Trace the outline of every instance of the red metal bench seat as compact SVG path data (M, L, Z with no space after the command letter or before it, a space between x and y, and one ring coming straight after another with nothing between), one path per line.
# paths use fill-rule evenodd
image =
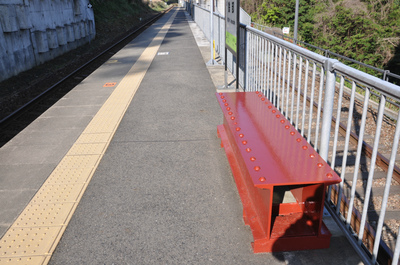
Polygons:
M223 124L218 126L218 135L221 139L221 145L225 150L238 190L243 206L243 215L245 224L250 226L254 240L252 244L255 253L311 249L328 248L331 235L322 220L326 187L341 181L339 177L290 123L260 92L234 92L232 93L217 93L217 98L223 112L224 120ZM284 198L292 198L289 202Z

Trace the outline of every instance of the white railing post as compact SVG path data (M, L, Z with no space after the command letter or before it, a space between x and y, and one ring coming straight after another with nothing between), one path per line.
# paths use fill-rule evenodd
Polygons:
M326 161L328 161L328 157L330 136L331 128L332 124L333 106L334 96L335 92L336 74L333 70L333 64L337 62L337 60L327 59L324 66L326 74L325 92L322 118L321 137L320 148L319 153L322 158Z

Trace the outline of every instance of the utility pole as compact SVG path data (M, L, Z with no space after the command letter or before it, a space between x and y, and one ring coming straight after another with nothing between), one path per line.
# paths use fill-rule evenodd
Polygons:
M299 0L296 0L295 12L295 16L294 31L294 42L296 45L297 41L297 38L298 26L299 4Z

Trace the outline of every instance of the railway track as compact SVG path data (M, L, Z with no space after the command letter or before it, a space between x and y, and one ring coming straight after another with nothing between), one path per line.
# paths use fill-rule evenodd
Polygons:
M333 117L331 123L331 130L328 162L343 179L342 183L331 188L328 195L332 201L331 205L346 219L356 238L361 228L363 232L362 242L371 254L372 252L379 218L387 179L397 117L392 111L386 109L382 125L377 125L378 107L376 103L372 101L370 96L365 100L363 95L354 96L354 103L351 97L351 87L362 92L364 88L343 75L336 78ZM249 90L262 90L314 147L319 150L320 135L318 135L321 125L319 119L324 111L321 100L324 96L322 78L324 74L321 66L313 62L286 50L279 46L267 41L263 42L262 37L253 36L249 45L256 44L249 53ZM378 260L379 264L390 264L392 259L400 221L400 153L397 149L397 154L392 177L379 250ZM362 229L362 215L366 194L370 184L371 188L368 204L365 227ZM375 160L373 149L376 131L381 134ZM359 148L359 134L364 131L362 141ZM353 187L354 187L354 201L350 201ZM362 127L362 119L365 119L365 128ZM357 159L358 148L361 156ZM349 204L352 208L349 216ZM369 184L368 176L372 176Z
M364 230L363 242L367 249L372 252L376 231L377 223L379 218L389 164L393 134L396 126L395 121L389 115L384 119L379 147L376 157L375 166L371 168L371 159L373 155L373 146L376 129L376 118L379 113L370 101L368 107L366 117L365 133L362 140L362 152L357 166L357 148L360 140L359 135L364 102L360 101L360 97L354 99L354 111L350 118L351 120L350 131L346 139L351 100L350 93L340 92L340 83L336 87L332 122L331 139L337 138L336 146L331 140L329 155L329 162L336 172L342 176L343 183L332 188L330 194L333 204L340 205L341 213L345 217L348 213L352 187L355 185L355 198L350 221L354 234L358 234L361 224L361 219L367 187L368 177L373 175L371 194L371 199L368 204L366 224ZM400 169L398 165L400 154L397 149L396 165L393 170L393 177L383 226L382 237L378 260L382 264L390 264L396 241L398 228L400 224ZM300 90L296 90L296 96L300 93L301 102L305 98L308 105L313 104L314 115L311 120L315 121L317 117L318 105L315 98L311 104L310 95L306 95ZM303 106L300 106L298 128L308 128L309 115L303 113ZM313 122L311 131L315 131L317 125ZM353 183L355 170L357 174L357 181ZM346 151L346 141L348 141L348 147ZM323 107L319 110L323 113ZM302 115L306 115L304 121ZM347 152L347 158L343 152ZM319 87L319 83L314 86ZM373 168L373 173L369 172ZM336 130L338 134L334 135ZM313 134L308 136L312 138ZM341 199L337 200L339 195Z
M47 84L45 89L41 88L39 92L26 100L21 104L12 108L14 108L6 117L1 117L0 124L0 147L2 146L10 140L63 96L73 88L86 77L109 59L114 54L126 45L164 14L172 9L172 7L167 10L152 17L142 22L140 25L133 28L128 32L109 43L97 53L83 63L78 66L76 66L63 76L59 78L51 84ZM25 90L33 89L32 90L36 88L32 87Z
M370 175L372 148L376 126L376 118L378 114L376 108L369 106L367 113L367 122L359 167L355 168L357 148L359 142L358 138L363 102L356 98L354 104L356 112L351 117L352 121L346 160L344 159L345 145L347 130L346 125L340 121L349 120L346 114L350 108L350 97L348 93L343 95L337 90L334 104L335 108L333 113L331 139L337 137L338 141L336 151L330 146L329 161L334 168L343 178L343 185L334 187L330 194L333 202L337 202L341 205L342 213L345 216L349 210L349 199L352 187L355 183L355 195L354 207L351 212L351 222L354 232L358 233L361 221L361 214L364 202L368 176ZM86 76L107 60L111 55L124 46L159 17L158 15L106 49L101 53L59 81L0 121L0 129L2 133L0 141L0 147L20 131L72 88ZM375 238L375 231L381 207L382 196L386 180L389 162L388 156L393 138L392 132L396 126L392 116L388 115L384 121L382 138L373 174L371 199L368 205L367 221L363 241L370 252ZM397 150L397 157L386 214L382 238L380 255L378 259L381 264L389 264L397 236L397 231L400 224L400 154ZM303 115L304 104L297 108L286 110L298 112L298 128L310 128L312 130L304 129L306 138L310 138L310 143L317 144L311 140L314 136L318 111L322 112L317 103L318 89L312 96L309 91L304 92L297 88L291 96L294 100L299 96L301 103L305 99L308 106L312 105L313 111L310 118L308 109ZM306 82L308 86L320 87L318 77L314 86L306 76L313 76L310 71L296 65L297 73L301 72L301 88ZM292 83L282 79L281 81L284 86L293 87ZM357 181L353 183L354 171L358 171ZM339 136L334 134L335 128L338 128ZM268 69L264 64L261 68ZM338 103L341 97L343 103ZM338 196L342 197L338 201Z
M364 210L365 198L368 187L368 177L373 175L371 194L367 209L367 223L363 240L364 243L371 252L374 240L378 220L381 213L382 204L389 166L389 161L393 136L391 133L395 130L396 123L389 118L385 118L381 128L377 128L376 119L378 113L375 108L369 107L367 111L366 120L367 120L365 134L362 140L362 152L358 168L355 168L355 156L359 142L359 127L363 103L355 99L354 106L355 112L352 117L351 131L349 133L349 145L348 154L349 158L345 166L341 155L336 154L335 159L335 170L342 172L346 167L346 172L343 176L344 180L342 188L344 196L340 200L344 214L343 215L347 214L348 208L348 201L351 195L351 189L355 185L355 194L354 207L351 220L353 222L354 232L358 234L361 223L361 214ZM400 224L400 211L399 202L400 188L399 184L400 180L400 168L395 164L393 171L393 178L390 185L391 190L387 204L387 208L385 212L385 220L383 225L381 247L381 262L386 263L385 259L390 259L391 253L394 249L398 228ZM338 147L343 146L346 140L345 136L348 130L343 123L336 121L332 121L339 129L339 135ZM381 130L382 139L380 139L378 151L376 155L375 167L371 166L373 154L373 146L376 130ZM348 95L343 95L343 105L345 109L349 109L350 99ZM353 178L356 170L358 171L358 177L355 182ZM338 193L334 192L332 194L337 202Z

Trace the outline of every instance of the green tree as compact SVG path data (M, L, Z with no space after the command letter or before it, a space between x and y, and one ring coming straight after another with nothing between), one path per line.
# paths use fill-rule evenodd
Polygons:
M260 5L258 6L257 11L252 14L252 18L265 24L269 26L280 27L289 27L293 28L294 24L295 12L295 6L296 0L274 0L270 1L265 1ZM303 37L303 39L311 38L312 26L314 24L315 4L315 0L300 0L299 17L299 23L298 27L299 31L303 31L307 33Z
M381 68L387 67L392 71L400 74L399 62L400 58L400 16L400 0L360 0L361 2L353 0L300 0L299 13L298 35L300 40L326 49L376 67ZM242 0L246 5L254 7L250 13L254 21L272 27L294 27L295 0ZM359 67L357 64L352 67Z

